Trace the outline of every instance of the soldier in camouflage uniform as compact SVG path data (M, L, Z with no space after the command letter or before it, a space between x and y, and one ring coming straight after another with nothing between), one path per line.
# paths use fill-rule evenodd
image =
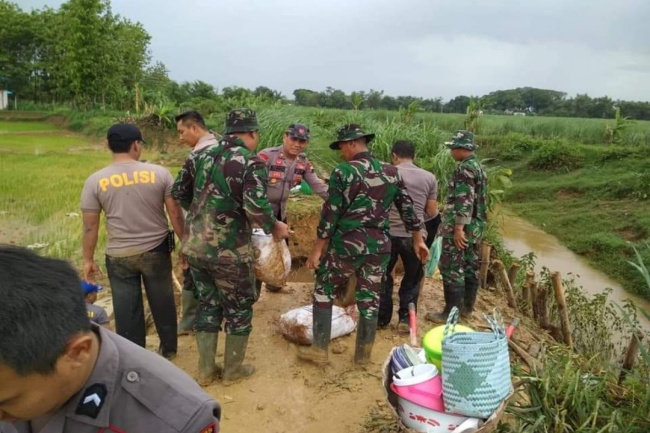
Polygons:
M252 324L252 308L259 296L255 287L253 269L252 226L260 227L267 233L273 233L276 240L288 237L288 226L276 219L266 196L267 173L264 163L254 152L259 140L259 127L255 111L248 109L239 109L228 112L224 136L217 144L189 157L175 182L172 194L188 212L186 220L182 252L187 256L194 279L199 300L199 311L195 326L199 358L199 383L205 386L211 382L216 371L215 361L218 332L225 320L226 344L223 377L227 383L254 373L253 366L242 365Z
M449 313L454 306L458 307L463 315L470 315L473 310L479 286L479 270L480 246L487 223L487 177L483 167L475 156L474 152L477 146L473 142L474 134L463 130L454 132L452 141L446 143L451 150L452 157L459 162L450 181L448 197L444 208L440 233L442 237L442 253L440 261L440 268L443 279L445 307L441 313L427 313L426 319L436 322L445 322Z
M355 273L357 281L356 299L360 314L356 341L355 362L362 364L369 361L377 327L380 287L390 256L391 249L388 214L391 204L395 204L408 231L412 233L416 255L425 262L429 253L420 233L421 225L397 168L375 158L368 150L367 144L374 138L374 134L366 134L359 125L350 124L339 128L337 140L330 144L330 149L341 151L341 157L346 161L334 167L329 182L329 197L324 206L317 232L317 241L306 265L313 269L317 268L313 304L313 343L310 348L300 351L300 358L320 365L326 364L331 331L332 305L334 297L346 290L349 277ZM325 256L320 257L326 248Z

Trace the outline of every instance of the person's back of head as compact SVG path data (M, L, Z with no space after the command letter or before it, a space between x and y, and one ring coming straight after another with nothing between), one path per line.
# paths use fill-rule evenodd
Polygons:
M392 147L391 153L397 158L402 159L413 160L415 157L415 147L411 141L405 140L399 140L394 143Z
M70 339L78 333L91 330L77 273L69 263L59 260L42 257L31 251L24 248L0 245L0 366L8 367L19 375L23 376L36 373L45 375L53 373L58 359L63 354Z
M109 148L113 154L130 154L134 159L138 159L141 151L139 143L144 142L141 132L138 127L132 124L124 123L112 125L107 132L107 139Z

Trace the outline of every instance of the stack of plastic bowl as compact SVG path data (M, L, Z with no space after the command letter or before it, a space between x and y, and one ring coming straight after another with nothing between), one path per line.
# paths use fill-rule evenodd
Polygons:
M424 354L422 350L417 351L405 344L394 349L391 361L391 369L393 374L394 374L409 367L425 363Z

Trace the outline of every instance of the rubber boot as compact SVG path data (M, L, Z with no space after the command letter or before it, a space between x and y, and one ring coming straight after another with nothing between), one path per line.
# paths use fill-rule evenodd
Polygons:
M300 347L298 353L298 358L304 361L310 362L322 366L328 364L328 349L331 335L332 313L332 307L324 308L313 306L313 341L311 347Z
M460 312L462 317L468 317L472 314L477 296L479 284L478 279L465 277L465 289L462 307L461 306Z
M464 285L443 283L443 287L445 302L445 307L443 311L439 313L430 312L426 314L425 319L437 323L445 324L449 314L454 306L461 308L463 303L465 289Z
M376 316L370 319L362 317L359 318L356 341L354 362L358 364L366 364L370 362L371 353L374 343L378 319Z
M253 365L243 365L243 361L245 357L249 335L233 335L227 334L226 337L225 354L223 380L225 385L229 385L240 379L250 376L256 371Z
M181 301L182 313L181 320L178 326L178 335L187 335L192 332L198 307L198 301L195 299L193 291L189 290L182 290L181 295Z
M267 284L266 287L267 291L272 292L279 292L281 291L283 287L279 286L272 286Z
M198 382L200 386L207 386L214 380L215 370L215 360L217 348L218 337L218 333L204 332L196 332L196 338L199 355L198 368Z

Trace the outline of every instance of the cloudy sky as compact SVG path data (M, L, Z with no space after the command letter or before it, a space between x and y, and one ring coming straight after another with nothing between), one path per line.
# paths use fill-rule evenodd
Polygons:
M173 79L180 81L204 80L220 88L233 85L253 88L261 84L281 91L288 97L296 87L323 91L328 85L349 92L354 90L383 89L385 94L451 98L459 94L480 95L496 90L527 86L566 91L571 95L578 93L632 100L650 100L650 0L339 0L183 0L112 0L113 12L142 23L152 37L151 56L167 65ZM24 8L61 5L61 0L16 0Z

